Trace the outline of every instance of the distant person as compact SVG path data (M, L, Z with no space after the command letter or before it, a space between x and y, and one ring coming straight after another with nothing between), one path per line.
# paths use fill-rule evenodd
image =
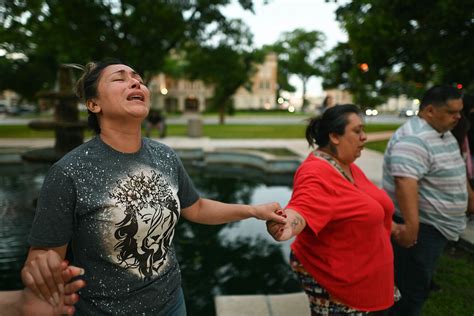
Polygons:
M222 224L249 218L287 222L283 217L275 213L280 207L278 203L269 203L256 206L224 203L203 198L199 195L176 153L166 145L141 136L141 126L150 108L150 94L140 75L131 67L117 61L108 61L88 63L76 86L78 96L87 106L90 126L98 134L94 138L71 151L51 167L42 186L30 235L28 240L31 246L22 274L23 283L38 295L53 302L62 289L52 277L58 273L57 265L51 264L64 258L69 244L72 250L73 264L83 267L88 273L83 277L87 285L81 292L81 298L75 307L80 315L186 315L184 296L181 286L181 275L173 243L176 225L181 217L193 222L211 225Z
M332 96L331 95L327 95L324 99L321 105L320 111L321 112L317 114L321 115L329 108L333 106L334 106L334 100Z
M150 137L153 129L157 129L159 137L162 138L166 137L166 126L165 117L160 110L152 109L150 109L150 111L148 115L145 123L146 135L148 137Z
M394 202L396 209L393 221L405 224L404 228L393 239L395 270L395 284L400 288L401 298L390 311L391 315L408 316L421 315L423 305L429 295L432 277L436 263L448 241L456 241L466 226L466 211L468 207L468 185L466 175L466 166L460 153L458 144L450 131L460 121L463 104L459 91L453 87L437 85L426 91L422 99L418 115L411 118L395 132L389 142L384 156L383 179L383 186Z
M312 315L382 315L393 305L395 296L393 277L393 256L390 241L390 235L403 229L403 225L392 224L393 203L385 192L372 183L354 162L360 155L367 139L362 118L357 107L353 105L337 105L326 110L320 118L312 118L306 130L306 138L311 147L317 147L298 168L294 178L294 186L291 200L284 210L288 220L287 224L267 222L268 231L279 242L297 236L291 246L290 263L308 297Z

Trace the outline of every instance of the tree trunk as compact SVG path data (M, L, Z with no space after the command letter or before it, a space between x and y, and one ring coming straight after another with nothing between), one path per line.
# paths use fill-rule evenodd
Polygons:
M306 92L307 78L302 78L303 87L302 94L302 109L303 113L305 111L307 106L308 106L308 102L306 98Z
M226 110L225 105L221 105L219 108L219 123L220 125L224 125L225 123L225 114Z

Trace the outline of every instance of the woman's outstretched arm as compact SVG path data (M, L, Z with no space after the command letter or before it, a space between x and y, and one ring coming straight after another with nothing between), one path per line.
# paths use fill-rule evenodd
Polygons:
M280 204L275 202L258 205L228 204L208 199L201 198L192 205L186 208L182 209L182 216L188 220L197 223L214 225L228 223L253 217L262 220L271 220L282 224L286 223L286 219L282 216L276 213L280 208Z

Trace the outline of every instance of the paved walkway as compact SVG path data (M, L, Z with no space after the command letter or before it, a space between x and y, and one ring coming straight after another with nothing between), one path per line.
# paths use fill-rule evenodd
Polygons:
M309 315L309 310L306 297L303 293L291 293L293 294L272 295L219 296L215 298L216 312L217 316L238 316L243 315L250 316ZM302 160L311 152L305 140L295 139L219 139L174 137L159 140L175 149L185 149L200 148L206 150L212 150L222 148L285 148L297 154ZM371 150L365 149L360 157L356 162L365 173L370 180L379 185L381 184L383 155ZM32 148L51 147L54 143L53 139L0 139L0 148ZM474 221L471 221L461 238L461 243L474 252ZM391 131L368 134L368 141L374 141L388 139L391 135Z

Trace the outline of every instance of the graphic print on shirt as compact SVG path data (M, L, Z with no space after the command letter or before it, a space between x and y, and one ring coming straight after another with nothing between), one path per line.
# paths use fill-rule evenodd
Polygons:
M109 195L123 212L123 217L120 222L115 224L116 228L114 235L117 241L114 248L119 265L137 275L143 280L148 280L154 275L158 275L161 267L166 264L166 257L174 235L174 229L179 217L179 206L177 198L173 193L169 183L164 179L163 175L152 170L149 174L142 171L138 174L130 174L124 179L117 181L117 186Z

